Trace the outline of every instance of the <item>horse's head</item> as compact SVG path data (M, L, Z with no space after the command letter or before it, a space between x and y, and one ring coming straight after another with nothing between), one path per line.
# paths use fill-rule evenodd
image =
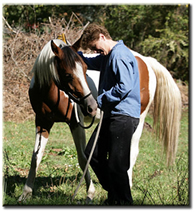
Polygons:
M68 46L63 47L62 49L56 45L52 40L51 42L51 46L52 50L55 55L55 61L54 59L55 64L59 77L60 83L59 81L60 87L60 88L66 92L70 97L72 99L82 107L84 112L91 116L96 116L97 104L91 93L86 80L86 73L87 67L86 65L77 53L75 52Z

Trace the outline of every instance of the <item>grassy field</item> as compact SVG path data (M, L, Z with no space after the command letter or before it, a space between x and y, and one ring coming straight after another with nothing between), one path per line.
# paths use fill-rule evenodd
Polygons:
M188 111L182 113L182 115L179 145L175 165L168 168L165 164L165 160L160 147L153 133L144 128L140 143L140 152L136 164L134 168L132 193L135 206L151 205L158 205L189 206L189 150L188 129L189 125L188 118ZM84 181L73 203L71 200L72 196L80 180L82 173L78 165L77 156L73 141L68 126L62 123L57 123L52 129L46 149L36 177L34 190L32 198L24 203L22 205L85 205L86 191ZM4 122L3 131L3 157L4 161L3 170L4 182L3 201L3 205L21 205L16 202L22 193L30 165L35 139L35 129L33 121L23 123ZM96 196L90 205L102 205L107 196L107 194L101 187L94 173L90 170L91 174L96 190ZM89 138L95 126L95 124L91 129L87 130L87 139ZM152 125L152 118L148 115L146 121Z

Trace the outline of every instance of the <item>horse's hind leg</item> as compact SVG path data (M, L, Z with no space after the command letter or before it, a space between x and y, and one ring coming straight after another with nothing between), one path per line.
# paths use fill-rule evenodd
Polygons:
M24 187L22 195L20 196L18 201L20 202L32 196L32 192L36 175L37 170L41 161L48 139L49 134L49 130L44 129L43 127L37 126L36 129L36 137L35 144L32 156L31 165L27 180Z
M84 171L86 164L87 160L86 156L84 152L86 145L86 141L85 130L78 125L75 121L76 120L72 120L70 127L75 144L78 156L78 161L81 168ZM91 200L94 198L95 190L93 183L91 179L89 171L87 170L85 177L86 184L87 188L87 200ZM83 119L84 118L80 117L80 120L83 125ZM73 115L72 117L74 117Z
M136 130L133 135L131 142L131 146L130 163L130 167L128 171L129 178L129 182L131 189L132 187L132 176L133 168L136 162L137 157L139 153L139 141L142 133L144 122L146 115L147 112L145 112L141 115L139 124Z

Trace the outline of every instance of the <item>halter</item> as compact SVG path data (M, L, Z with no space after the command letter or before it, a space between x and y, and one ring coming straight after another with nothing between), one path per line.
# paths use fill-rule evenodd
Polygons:
M65 91L63 88L62 92L63 90L68 96L69 97L68 101L68 105L66 113L64 117L65 117L66 120L68 114L70 103L70 99L74 101L75 102L74 109L76 120L77 124L79 124L83 129L87 129L91 127L93 125L95 118L96 117L93 117L91 123L87 126L82 125L78 115L77 104L80 105L81 105L84 100L85 99L93 93L91 92L83 97L82 98L78 98L73 95L71 91ZM57 109L60 101L60 89L57 85L58 91L58 98L56 103L51 109L54 113Z
M81 97L78 97L74 96L74 94L72 90L68 87L64 86L60 83L56 81L55 82L55 83L59 89L60 89L66 93L69 97L71 99L76 103L80 105L82 104L84 100L92 94L91 90L87 95L86 95L80 98Z
M79 98L74 96L71 91L68 91L68 92L64 90L64 91L69 97L71 99L76 103L80 105L82 104L84 100L92 94L91 90L89 93L90 94L88 94L83 97Z
M70 99L74 101L77 104L81 106L86 98L90 96L92 93L91 91L86 95L80 98L75 96L73 92L69 87L63 86L61 82L58 82L55 80L54 79L56 86L57 84L58 90L60 89L65 92L68 96L69 97L69 101L70 103ZM78 116L77 111L77 107L75 104L75 113L77 124L79 124L82 128L87 129L91 127L93 125L95 117L92 118L92 121L90 125L89 126L85 126L81 124L79 119ZM68 105L67 111L65 117L66 118L68 113L69 107L69 103ZM64 39L60 38L61 39L67 44L67 42L65 42L65 40L64 34L63 37ZM59 101L58 99L56 106L57 105L58 108ZM58 92L59 94L59 91Z
M82 127L84 129L89 129L93 124L95 119L95 115L93 118L92 116L92 121L91 122L88 126L84 126L83 123L82 125L78 115L77 102L76 104L75 102L74 107L75 116L77 124L79 124L81 128Z
M78 115L77 106L77 104L81 105L84 100L85 99L92 94L91 90L90 93L85 96L81 98L78 98L73 95L70 91L67 92L65 92L69 97L71 99L76 103L74 106L74 110L77 123L78 124L84 129L88 129L93 125L95 118L95 116L93 117L91 123L87 126L82 125Z

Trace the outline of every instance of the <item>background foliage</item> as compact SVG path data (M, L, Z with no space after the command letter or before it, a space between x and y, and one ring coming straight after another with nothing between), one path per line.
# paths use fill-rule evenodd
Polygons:
M41 23L45 23L49 22L49 17L62 18L68 22L72 12L76 13L84 25L89 21L92 22L97 22L105 26L109 31L114 40L122 39L126 45L144 55L154 57L171 71L174 77L183 81L189 81L189 5L3 5L3 15L12 27L18 29L28 32L33 30L40 31L44 30Z

